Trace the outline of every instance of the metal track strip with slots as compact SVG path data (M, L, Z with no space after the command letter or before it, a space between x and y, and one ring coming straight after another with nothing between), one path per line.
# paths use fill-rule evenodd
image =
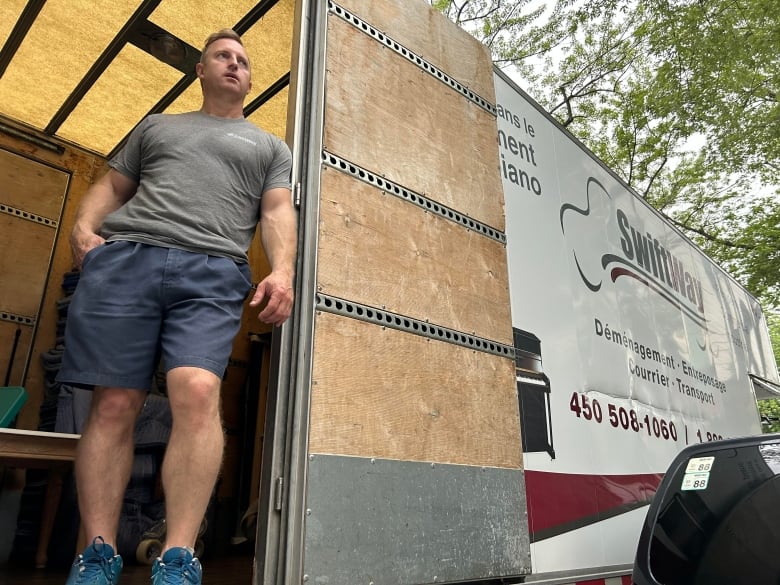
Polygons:
M332 0L328 0L328 10L341 18L359 30L370 36L406 59L432 76L450 87L481 108L495 116L497 111L496 106L456 80L434 65L405 47L393 39L339 5L335 4Z
M419 207L426 211L433 213L501 243L506 244L506 234L472 218L404 187L327 151L322 152L322 162L326 165L346 173L360 180Z
M504 344L465 333L374 307L318 293L315 300L315 309L320 310L411 333L433 339L448 342L468 348L512 359L515 355L515 348Z
M21 325L28 326L34 326L36 321L34 317L22 315L15 314L7 311L0 310L0 321L14 323Z
M11 216L26 220L49 227L56 228L58 225L58 221L31 213L2 203L0 203L0 212Z

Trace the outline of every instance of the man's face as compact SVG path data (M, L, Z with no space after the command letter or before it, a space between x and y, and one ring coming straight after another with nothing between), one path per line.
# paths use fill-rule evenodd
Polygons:
M204 62L196 64L196 72L203 86L204 93L212 92L234 94L242 98L247 95L252 86L249 60L246 52L241 44L232 39L218 39L207 48Z

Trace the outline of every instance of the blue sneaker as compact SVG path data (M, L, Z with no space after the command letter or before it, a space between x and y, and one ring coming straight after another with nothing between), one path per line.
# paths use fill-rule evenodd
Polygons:
M112 547L106 543L102 537L96 537L83 553L77 557L72 566L66 585L117 585L123 565L121 556L115 555Z
M187 548L170 548L161 558L157 558L154 562L152 570L151 585L201 585L202 571L200 562Z

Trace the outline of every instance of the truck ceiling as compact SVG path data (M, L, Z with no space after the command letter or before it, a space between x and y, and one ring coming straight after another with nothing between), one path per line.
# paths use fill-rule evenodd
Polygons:
M107 157L120 148L130 131L149 113L196 111L202 103L194 68L206 37L217 29L232 28L242 36L252 64L253 88L246 101L245 117L284 139L294 19L294 0L96 0L1 0L0 5L0 129L11 133L33 129L39 138L54 137Z

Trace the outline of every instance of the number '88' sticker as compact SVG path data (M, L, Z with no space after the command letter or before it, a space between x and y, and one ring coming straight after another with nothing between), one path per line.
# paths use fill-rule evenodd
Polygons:
M704 473L688 473L684 476L681 488L682 491L695 490L703 490L707 488L709 478L710 474L708 472Z
M685 473L687 474L694 473L700 473L709 472L713 466L715 458L715 456L692 458L688 461Z

